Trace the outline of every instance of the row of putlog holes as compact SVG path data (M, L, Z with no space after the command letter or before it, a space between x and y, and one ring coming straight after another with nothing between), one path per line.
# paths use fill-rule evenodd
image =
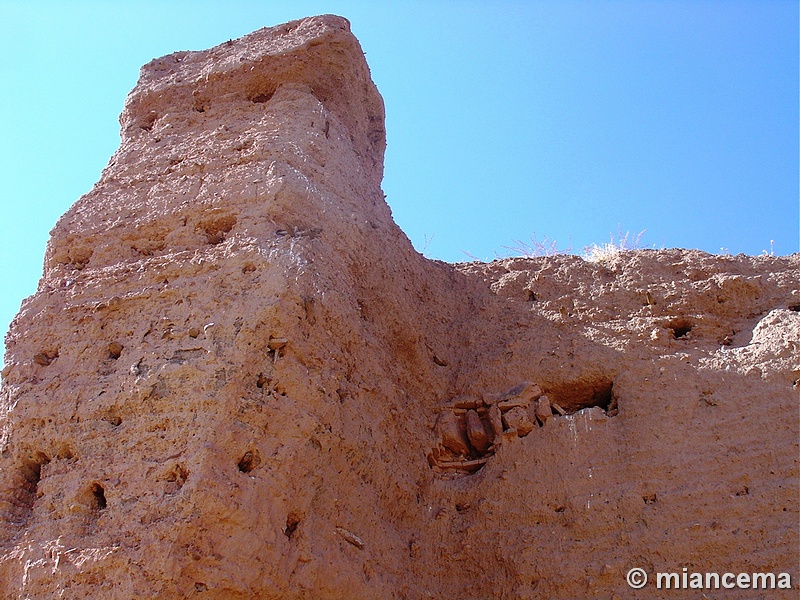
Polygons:
M138 121L139 128L145 131L152 131L160 116L159 113L153 110L141 117ZM208 99L203 96L197 89L192 94L193 99L192 108L195 112L203 113L208 109L209 105ZM263 104L269 101L274 94L274 90L257 91L248 97L249 101L255 104Z
M198 223L194 228L205 236L207 245L218 245L224 241L237 223L236 217L232 215L215 215ZM68 253L66 258L59 261L70 266L76 270L82 270L88 266L94 251L92 248L75 246ZM153 241L153 248L162 249L166 246L165 239L157 238ZM134 247L133 249L147 256L152 255L151 251L141 251Z
M14 495L13 505L19 512L16 521L22 520L26 521L33 509L42 477L42 469L51 462L50 456L38 451L32 458L24 460L19 472L21 480ZM108 507L104 486L98 482L93 482L89 488L89 507L94 510L102 511ZM249 473L261 464L261 458L258 450L248 450L237 463L238 470L243 473ZM184 467L179 467L167 477L167 482L177 484L170 491L174 492L181 488L188 477L188 472ZM69 450L59 454L58 459L72 459L73 455ZM287 524L287 529L293 531L293 527Z

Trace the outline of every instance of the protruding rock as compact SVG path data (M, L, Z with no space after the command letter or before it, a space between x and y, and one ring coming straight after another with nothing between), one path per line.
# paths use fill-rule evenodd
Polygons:
M489 408L488 413L488 418L493 431L494 437L494 442L502 434L503 430L502 418L502 414L499 408L495 404Z
M466 430L468 438L473 447L481 453L485 453L493 441L487 433L483 423L475 410L469 410L466 414Z
M458 417L450 411L445 411L441 413L437 423L437 431L442 444L447 449L460 456L465 456L469 454L469 449L465 435L464 426Z
M540 421L542 425L546 424L547 420L552 416L552 411L548 397L545 395L541 395L536 401L535 405L536 407L535 412L536 418Z
M280 338L270 337L268 344L268 348L271 350L279 350L285 347L288 342L287 338Z
M469 395L463 395L457 397L453 399L452 403L452 407L458 409L475 409L482 405L481 399L477 397Z

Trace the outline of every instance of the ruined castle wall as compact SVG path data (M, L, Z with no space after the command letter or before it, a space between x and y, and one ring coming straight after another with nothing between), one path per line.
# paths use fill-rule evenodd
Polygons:
M791 573L797 586L798 384L800 377L800 257L718 257L686 250L632 251L595 264L567 256L449 265L421 257L394 223L380 188L385 140L382 102L347 20L326 15L267 29L203 52L179 52L147 64L121 115L122 142L97 184L62 217L52 231L38 292L24 302L6 341L0 408L0 598L529 598L632 597L624 576L629 569ZM769 595L791 598L797 588ZM753 597L736 589L726 597Z

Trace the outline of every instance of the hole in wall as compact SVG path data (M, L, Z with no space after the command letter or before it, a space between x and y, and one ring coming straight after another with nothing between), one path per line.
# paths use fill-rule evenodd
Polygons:
M154 111L150 111L148 114L141 118L139 122L139 127L143 130L147 131L151 131L155 123L158 118L158 114Z
M69 446L65 445L60 447L55 457L60 460L71 460L74 456L74 452Z
M41 479L41 468L50 462L50 458L45 454L41 452L37 452L32 458L23 460L22 467L20 471L24 482L23 484L24 490L30 494L35 498L38 490L38 485Z
M249 473L260 465L261 461L259 450L249 450L241 458L237 465L240 472Z
M107 348L109 357L110 358L115 360L119 358L124 347L119 343L115 341L109 343Z
M50 349L44 350L34 355L33 360L41 366L47 366L51 364L54 360L58 358L59 354L59 350L57 349Z
M260 92L250 96L249 100L254 103L265 103L269 101L273 95L273 92Z
M681 339L688 335L692 330L694 326L694 322L687 317L678 317L671 320L664 327L671 330L675 339Z
M90 261L93 252L92 248L75 245L67 249L67 259L62 263L68 265L77 270L81 270L87 266Z
M103 486L98 483L93 483L91 488L92 500L92 508L98 510L103 510L107 507L107 503Z
M12 524L19 525L25 525L32 514L35 501L38 496L38 488L42 475L42 467L50 462L49 457L43 453L38 452L28 458L24 458L18 472L19 477L15 488L11 490L11 511L3 517Z
M49 359L45 353L37 353L33 358L34 362L35 362L41 366L47 366L51 363L51 359Z
M793 303L789 304L788 309L788 310L796 312L800 312L800 302L796 302L798 303Z
M165 494L171 495L176 493L181 490L187 479L188 479L189 473L188 469L183 464L175 464L166 476Z
M199 90L195 90L192 92L193 100L193 109L197 112L204 113L207 107L207 103Z
M87 266L93 253L94 243L94 239L79 238L74 235L70 235L64 242L53 249L52 255L48 261L51 266L61 265L76 270L80 270Z
M613 382L610 378L603 376L595 376L564 382L554 383L544 386L545 392L553 405L558 405L568 414L592 407L598 407L606 411L609 416L615 416L617 412L617 404L613 389Z
M440 476L446 479L458 478L480 472L505 439L524 438L533 431L539 422L544 423L552 414L549 399L544 396L540 387L532 382L524 381L500 393L489 393L479 396L464 394L451 399L438 415L434 427L439 442L425 455L430 467Z
M230 232L237 222L236 217L229 215L221 215L204 220L199 223L198 228L204 232L208 243L215 246L225 240L226 234Z
M120 416L114 413L112 413L103 417L102 419L110 424L115 427L117 427L123 422Z
M284 531L287 538L291 540L298 526L302 519L302 515L297 511L291 511L287 517L286 524Z

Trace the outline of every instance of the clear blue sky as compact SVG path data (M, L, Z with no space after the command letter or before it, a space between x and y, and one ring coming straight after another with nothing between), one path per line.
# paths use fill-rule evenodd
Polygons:
M506 247L537 234L579 254L586 244L608 242L610 232L645 230L642 246L699 248L705 251L758 254L774 245L776 255L798 252L798 2L777 0L611 1L323 1L15 2L0 0L0 331L4 332L23 298L35 291L48 233L59 216L92 186L119 143L117 118L144 62L173 51L204 49L259 28L314 14L335 13L349 18L387 105L388 145L384 187L397 222L425 255L449 261L469 260L465 252L485 260L508 254Z

